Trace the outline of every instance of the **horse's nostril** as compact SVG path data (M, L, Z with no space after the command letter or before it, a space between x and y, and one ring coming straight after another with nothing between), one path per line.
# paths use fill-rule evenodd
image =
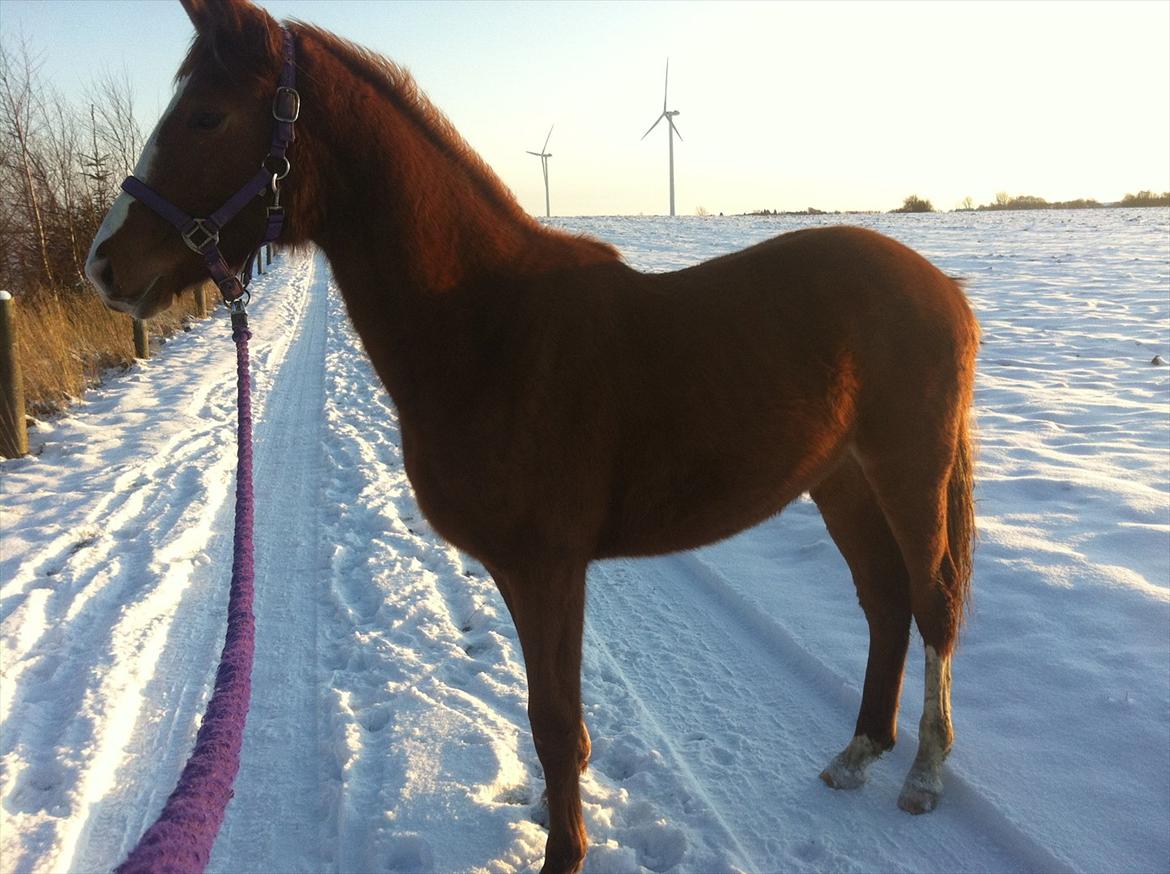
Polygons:
M111 290L114 286L114 274L111 262L107 259L102 266L99 273L102 284L106 288Z

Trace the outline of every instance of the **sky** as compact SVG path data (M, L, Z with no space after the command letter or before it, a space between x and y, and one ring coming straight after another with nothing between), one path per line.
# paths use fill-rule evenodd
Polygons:
M674 141L677 213L737 213L760 209L889 210L913 193L949 210L969 197L977 204L992 202L998 192L1060 200L1088 197L1109 203L1138 190L1170 191L1170 3L1164 2L687 2L385 2L381 0L261 0L272 15L309 21L388 56L411 70L423 89L531 212L544 214L544 191L538 151L551 125L549 172L553 215L662 214L668 210L668 143L665 123L640 140L662 110L664 67L670 57L669 103L683 141ZM127 72L134 89L138 114L147 132L170 99L172 77L193 32L178 0L0 0L0 33L5 41L23 36L42 59L41 75L69 97L82 102L89 83L104 71Z

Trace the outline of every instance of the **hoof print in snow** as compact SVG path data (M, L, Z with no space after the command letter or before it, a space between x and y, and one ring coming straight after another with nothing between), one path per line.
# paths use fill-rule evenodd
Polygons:
M51 767L35 767L20 776L6 806L10 811L27 814L37 814L45 812L52 812L58 799L54 792L62 782L61 774Z
M663 818L653 823L624 830L621 834L621 842L635 850L638 864L652 871L661 872L671 870L682 861L687 849L687 841L685 833L679 828L669 825Z
M470 658L475 659L489 650L490 646L488 642L482 640L478 640L464 645L463 647L464 651Z
M360 716L360 722L364 729L371 733L376 733L382 731L388 725L390 718L390 712L387 707L377 706L370 708Z
M594 766L611 779L618 782L623 782L640 772L647 770L660 755L641 739L627 733L614 738L604 749L603 755L595 746Z
M95 533L91 533L84 536L70 547L69 552L71 556L76 554L86 548L95 544L99 539L99 535Z
M532 796L528 786L517 785L503 790L496 796L496 803L518 806L524 806L530 804Z
M388 872L410 872L410 874L428 874L435 870L433 852L429 843L420 836L412 834L394 836L388 843L386 863Z
M803 843L796 847L794 852L795 856L803 862L810 865L817 863L823 863L826 859L828 855L824 847L814 839Z

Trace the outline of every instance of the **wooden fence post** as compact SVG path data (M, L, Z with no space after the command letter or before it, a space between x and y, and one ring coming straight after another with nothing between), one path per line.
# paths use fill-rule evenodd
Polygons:
M28 445L22 377L16 346L15 302L9 292L0 289L0 454L11 459L28 454Z
M133 330L135 353L135 357L141 359L145 359L149 358L149 341L145 322L137 319L133 319Z

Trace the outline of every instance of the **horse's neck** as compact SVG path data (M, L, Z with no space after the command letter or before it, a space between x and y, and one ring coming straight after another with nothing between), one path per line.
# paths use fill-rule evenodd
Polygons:
M352 319L385 383L398 400L397 387L417 380L418 355L435 354L434 345L469 340L449 333L467 320L446 318L454 303L485 284L485 277L529 277L618 257L611 247L543 228L529 217L487 167L466 154L463 144L436 112L411 109L414 94L387 94L387 85L374 74L363 74L353 59L317 36L308 35L301 50L303 115L299 124L301 139L290 154L294 175L302 165L301 189L294 192L293 223L299 243L310 237L328 256ZM408 350L422 350L411 362Z
M304 142L315 180L313 212L308 222L315 240L328 250L343 240L368 239L372 254L384 256L387 283L419 294L445 291L468 284L484 273L531 272L616 257L611 249L544 229L525 212L487 166L471 153L443 118L417 94L405 73L399 81L319 34L310 34L304 55Z

